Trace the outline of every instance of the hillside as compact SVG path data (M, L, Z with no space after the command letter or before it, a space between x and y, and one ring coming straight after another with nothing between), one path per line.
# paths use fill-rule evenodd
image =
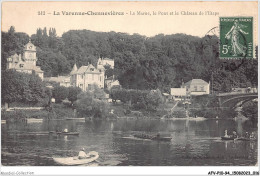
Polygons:
M86 30L72 30L65 33L60 37L56 36L56 31L53 27L49 31L45 28L39 29L30 37L32 42L37 48L38 65L40 65L46 77L50 76L65 75L69 73L76 62L78 67L89 63L96 64L99 57L107 57L115 60L115 68L113 72L124 88L141 89L154 89L158 88L169 93L169 87L179 87L183 80L185 82L193 78L199 78L209 82L213 77L214 81L213 89L216 91L230 91L232 87L240 87L257 86L257 66L258 64L256 59L230 61L226 60L220 60L218 57L218 40L216 37L210 38L206 36L201 38L183 34L164 35L162 34L152 37L148 37L137 34L131 35L125 33L107 32L97 32ZM29 36L24 33L16 33L12 26L8 32L2 32L2 71L5 67L6 63L6 58L16 52L20 53L23 47L29 40Z

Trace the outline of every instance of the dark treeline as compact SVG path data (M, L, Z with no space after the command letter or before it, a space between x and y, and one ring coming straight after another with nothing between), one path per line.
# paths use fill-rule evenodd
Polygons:
M72 30L65 33L60 38L56 34L56 30L52 28L48 30L46 28L39 29L30 37L33 44L37 46L37 50L38 64L44 72L45 76L53 76L69 74L75 62L79 66L91 63L95 65L99 57L107 57L115 60L115 68L113 71L123 88L132 89L156 89L158 88L164 92L169 92L170 87L179 87L182 82L186 82L193 78L199 78L208 82L213 80L213 89L216 91L221 91L225 92L230 91L232 87L242 87L257 86L257 59L237 60L223 60L219 59L219 46L217 37L210 37L206 36L201 38L183 34L164 35L160 34L153 37L148 37L137 34L130 35L125 33L107 32L95 32L87 30ZM29 41L29 36L24 33L16 33L14 27L11 27L8 32L2 32L2 71L6 65L6 58L16 52L21 53L24 45Z

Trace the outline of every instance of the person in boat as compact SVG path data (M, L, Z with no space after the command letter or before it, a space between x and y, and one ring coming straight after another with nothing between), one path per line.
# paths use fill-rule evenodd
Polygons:
M253 131L250 136L250 139L255 139L255 135Z
M233 131L232 137L235 138L237 138L238 137L236 131Z
M85 149L83 148L82 148L78 155L78 159L86 159L90 157L85 153Z
M229 137L227 133L227 130L225 130L225 134L224 137Z
M247 131L245 134L245 138L250 138L250 135Z

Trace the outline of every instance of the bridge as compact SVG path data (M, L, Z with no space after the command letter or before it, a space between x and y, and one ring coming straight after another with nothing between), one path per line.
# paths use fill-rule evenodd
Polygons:
M258 98L258 94L256 93L241 93L235 92L232 92L228 93L219 93L217 96L219 101L219 105L220 107L224 107L235 108L238 103L241 102L242 102L243 105L244 103L252 100Z

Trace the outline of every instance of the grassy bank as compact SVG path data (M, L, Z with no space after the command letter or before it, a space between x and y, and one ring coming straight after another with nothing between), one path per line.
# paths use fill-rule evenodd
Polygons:
M46 119L63 119L71 117L74 117L74 113L73 109L65 105L61 104L53 104L51 111L47 110L48 109L36 110L22 110L8 111L2 110L1 115L1 119L3 120L18 121L22 121L27 118Z
M45 119L60 119L73 118L75 117L74 113L74 109L70 106L69 105L60 103L61 104L52 104L52 108L46 108L39 110L30 110L26 109L20 110L22 109L17 109L13 111L8 111L2 110L1 115L1 119L3 120L16 121L22 121L28 118ZM108 118L112 118L116 117L118 118L123 117L154 118L160 118L165 115L170 111L173 106L173 103L171 103L161 104L157 109L153 111L149 111L145 109L143 109L137 110L124 104L120 103L116 104L110 103L108 107L109 112L114 111L112 112L116 115L115 116L111 116L108 114L104 117ZM76 117L81 118L88 117L87 113L86 115L76 115ZM21 107L29 107L25 105L21 105L23 106L18 106Z
M138 110L132 107L126 106L128 105L120 104L110 104L109 109L109 111L113 110L115 115L120 118L121 117L134 117L143 118L141 117L148 118L160 118L165 115L170 111L173 106L173 103L168 103L164 104L161 104L156 110L152 111L151 111L144 109L138 109Z

